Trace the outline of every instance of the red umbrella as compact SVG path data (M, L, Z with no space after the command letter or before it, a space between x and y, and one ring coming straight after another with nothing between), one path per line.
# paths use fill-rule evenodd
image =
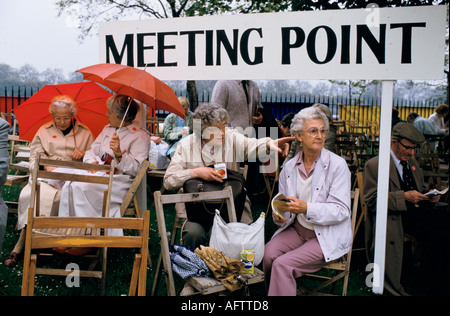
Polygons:
M79 83L74 83L54 85L46 85L26 101L19 106L14 111L19 124L19 135L21 139L32 141L38 129L44 124L52 120L52 116L49 112L50 101L57 95L69 95L76 102L78 110L77 119L89 127L94 137L96 137L108 123L106 116L106 101L112 94L93 82L81 82Z
M185 113L179 102L177 97L173 91L169 86L146 71L124 65L116 64L106 64L98 64L81 69L76 71L84 74L84 79L96 82L109 88L117 94L123 94L140 101L144 103L149 107L155 109L168 111L176 114L181 117L185 118Z

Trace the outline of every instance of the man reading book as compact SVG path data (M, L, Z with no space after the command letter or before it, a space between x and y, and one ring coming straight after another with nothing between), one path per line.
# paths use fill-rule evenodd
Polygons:
M401 285L404 234L409 234L415 238L421 251L420 262L420 272L426 275L425 279L432 290L439 291L426 293L448 295L448 291L449 228L448 206L443 209L434 206L440 200L440 194L433 197L425 196L426 188L422 171L418 163L413 157L415 148L426 140L424 136L410 123L402 122L395 125L392 131L390 168L389 176L388 211L387 221L386 246L385 289L396 295L402 295L407 294ZM378 155L367 162L364 169L364 189L363 196L368 208L368 212L366 220L366 249L369 259L373 261L373 252L375 244L375 233L378 169Z

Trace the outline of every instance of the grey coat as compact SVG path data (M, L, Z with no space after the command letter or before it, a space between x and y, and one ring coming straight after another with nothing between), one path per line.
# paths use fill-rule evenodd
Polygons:
M240 127L244 129L253 126L252 116L254 116L257 108L262 108L260 91L257 85L253 81L249 81L248 89L249 103L247 101L243 86L240 80L219 80L216 84L212 92L211 101L212 104L225 108L227 110L229 117L228 121L231 127Z

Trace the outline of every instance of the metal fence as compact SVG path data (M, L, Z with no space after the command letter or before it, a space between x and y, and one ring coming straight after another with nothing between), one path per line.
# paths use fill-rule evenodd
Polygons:
M292 93L263 93L261 94L263 107L271 112L276 119L281 120L287 114L291 112L297 113L302 109L316 103L321 103L329 106L334 119L341 120L357 120L360 125L367 125L367 122L379 122L380 106L381 100L371 98L355 99L350 99L344 96L330 97L321 95L317 95ZM0 103L0 112L11 113L14 109L40 89L37 87L0 87ZM434 108L440 104L446 102L443 100L436 101L420 100L394 99L392 105L398 109L400 118L405 120L409 113L416 112L421 116L427 118L430 114L434 112ZM198 98L199 104L210 101L211 91L198 92ZM175 91L177 96L186 95L186 91ZM161 113L156 112L163 117L167 115L166 111Z
M297 113L302 109L310 106L315 103L321 103L327 105L330 109L335 120L357 120L362 122L369 121L379 121L379 117L381 100L372 98L352 99L344 96L328 97L330 96L292 93L261 93L262 103L263 107L271 110L274 117L280 120L287 114L291 112ZM416 112L421 116L427 118L434 110L438 105L445 102L444 100L433 101L425 100L413 100L394 98L392 105L398 109L400 118L405 120L409 113ZM199 94L199 103L208 102L210 101L211 92L205 91ZM176 91L176 95L186 95L185 92Z

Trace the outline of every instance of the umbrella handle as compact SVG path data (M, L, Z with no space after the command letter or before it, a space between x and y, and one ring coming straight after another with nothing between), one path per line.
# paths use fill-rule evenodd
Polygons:
M72 115L72 126L74 141L75 146L75 150L78 150L77 145L75 133L74 117Z
M127 114L131 103L133 99L134 98L129 97L130 99L129 103L128 104L127 108L123 117L120 125L118 129L118 131L120 130L123 124L125 118Z

